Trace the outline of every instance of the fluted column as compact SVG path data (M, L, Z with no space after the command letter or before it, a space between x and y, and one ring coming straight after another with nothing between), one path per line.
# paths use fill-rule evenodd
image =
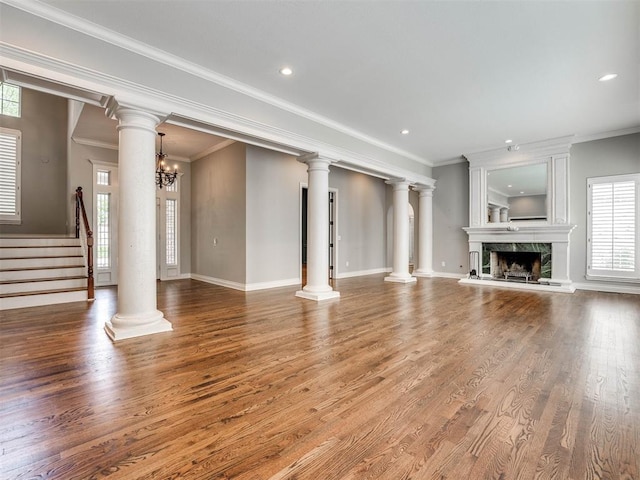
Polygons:
M119 197L118 222L118 283L117 312L105 325L106 331L113 341L172 330L172 324L163 318L163 313L157 309L156 286L156 228L155 157L156 127L160 120L156 115L128 107L116 106L111 113L118 119L119 145L118 167Z
M302 290L296 292L296 296L317 301L340 297L339 292L333 290L329 283L329 167L331 160L313 154L300 158L300 162L307 163L308 169L307 234L307 283Z
M508 222L508 214L509 208L507 207L501 207L500 212L500 222Z
M433 276L432 260L433 242L433 196L434 186L425 186L420 185L413 188L419 192L418 232L418 267L413 273L414 276L421 277L429 277Z
M404 180L393 180L386 182L393 186L393 225L394 231L393 240L393 271L389 276L385 277L385 281L399 282L404 283L415 282L416 278L411 276L409 272L409 236L410 232L409 225L409 189L410 183Z

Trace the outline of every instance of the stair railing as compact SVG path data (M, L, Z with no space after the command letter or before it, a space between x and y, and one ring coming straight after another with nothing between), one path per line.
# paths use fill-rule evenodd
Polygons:
M89 224L83 200L83 196L82 187L77 187L76 192L76 216L75 220L76 224L76 238L80 238L80 233L81 227L80 218L82 217L84 229L86 233L87 259L87 293L89 301L95 298L95 292L93 270L93 234Z

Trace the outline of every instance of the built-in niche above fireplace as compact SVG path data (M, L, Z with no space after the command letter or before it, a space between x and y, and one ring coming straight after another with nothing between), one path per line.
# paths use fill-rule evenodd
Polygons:
M554 291L571 292L575 290L569 277L569 235L575 227L569 220L569 167L571 136L545 141L522 145L517 149L500 148L495 150L466 155L470 170L469 181L470 203L469 227L464 228L469 237L470 270L481 271L480 275L462 279L460 283L514 285L518 288L538 288L542 286ZM491 176L526 171L531 168L538 169L546 187L540 185L538 195L544 195L544 210L528 215L517 215L526 218L516 219L507 212L513 206L507 201L500 203L500 199L495 193ZM531 255L511 256L506 253L519 253L519 251L540 253L540 257ZM482 265L471 265L473 258L478 258ZM519 191L528 192L522 187Z

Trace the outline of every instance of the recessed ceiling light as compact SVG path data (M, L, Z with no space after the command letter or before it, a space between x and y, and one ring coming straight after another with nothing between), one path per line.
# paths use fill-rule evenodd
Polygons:
M512 185L510 184L509 183L508 188L512 188Z
M612 73L604 75L603 76L598 79L598 80L602 82L607 81L614 79L618 76L616 73Z
M284 67L279 70L279 71L282 75L287 76L288 76L292 75L293 71L290 67Z
M512 140L510 139L506 139L508 140L505 140L506 145L507 144L512 143Z
M401 132L401 134L405 135L409 134L409 130L407 129L403 129Z
M520 194L524 194L525 192L524 191L520 191Z

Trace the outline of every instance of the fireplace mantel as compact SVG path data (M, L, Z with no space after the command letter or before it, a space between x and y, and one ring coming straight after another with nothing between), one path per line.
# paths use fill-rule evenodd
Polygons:
M482 243L542 243L551 244L551 278L540 279L540 284L531 285L513 284L482 279L463 278L460 283L478 283L484 285L496 284L505 287L538 289L542 287L556 291L571 292L575 291L569 276L569 237L575 226L569 222L569 166L571 137L565 137L520 146L516 149L501 148L490 151L467 155L470 172L469 181L470 203L469 227L462 228L469 236L469 252L482 252ZM487 175L494 169L517 165L530 165L542 163L547 164L547 213L546 220L540 221L496 221L496 216L488 217L488 198Z
M464 227L463 230L468 234L470 243L558 243L568 243L570 233L577 226L573 224L553 225L532 225L498 224L494 226L472 227Z

